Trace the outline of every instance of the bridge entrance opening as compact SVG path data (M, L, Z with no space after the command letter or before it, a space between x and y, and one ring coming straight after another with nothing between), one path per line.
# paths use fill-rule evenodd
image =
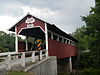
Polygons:
M28 51L38 50L42 50L46 49L45 38L45 32L39 27L33 27L35 28L31 27L33 28L22 28L20 32L19 31L19 35L27 36L26 37L26 41L24 42L19 42L18 50L19 52Z

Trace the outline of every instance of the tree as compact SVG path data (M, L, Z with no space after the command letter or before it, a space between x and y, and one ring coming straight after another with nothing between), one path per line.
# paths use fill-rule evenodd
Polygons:
M78 51L79 55L79 58L80 64L79 68L86 68L90 66L90 63L91 59L89 59L90 53L89 54L90 48L89 47L91 38L89 38L91 37L85 34L87 34L86 30L86 26L83 26L79 28L73 33L74 37L76 37L78 40L79 41L78 45L78 49L79 53Z
M100 58L100 0L96 0L95 3L96 1L95 5L96 4L94 8L91 8L90 14L88 16L84 16L83 15L82 20L85 21L86 25L82 27L77 29L76 32L73 33L73 34L79 41L79 45L78 43L79 50L81 53L80 55L81 67L86 68L91 68L89 67L96 68L100 68L99 66ZM88 53L87 51L88 49Z
M88 39L89 41L89 36L85 35L86 33L86 28L87 27L83 26L82 27L77 29L73 34L78 40L79 41L78 48L80 52L90 49L88 48L89 46L88 47L89 43Z
M1 52L14 51L15 49L15 39L13 34L8 34L2 31L0 31L0 52Z
M85 21L86 25L86 30L88 37L89 35L91 39L92 39L89 46L92 56L94 63L94 67L99 67L99 63L97 62L100 62L100 0L95 0L96 3L94 4L96 4L94 8L91 8L90 14L87 16L82 17L82 20Z

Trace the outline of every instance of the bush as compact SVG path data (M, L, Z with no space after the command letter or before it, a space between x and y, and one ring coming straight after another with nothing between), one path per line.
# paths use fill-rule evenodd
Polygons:
M80 75L100 75L100 69L90 68L85 69L81 70Z

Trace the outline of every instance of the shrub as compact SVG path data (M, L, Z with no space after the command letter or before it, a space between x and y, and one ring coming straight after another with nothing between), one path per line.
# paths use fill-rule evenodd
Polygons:
M81 70L80 75L100 75L100 69L90 68L85 69Z

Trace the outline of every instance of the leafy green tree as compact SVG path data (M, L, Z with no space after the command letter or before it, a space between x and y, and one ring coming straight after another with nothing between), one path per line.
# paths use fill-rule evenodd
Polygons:
M92 59L89 59L90 54L89 51L90 39L91 41L90 36L86 35L87 33L86 32L86 28L87 27L83 26L79 28L73 33L74 37L76 37L78 40L79 41L78 46L79 55L80 65L79 67L81 68L85 68L90 66L90 60Z
M100 0L95 0L96 3L94 4L96 4L94 8L92 8L89 15L88 16L84 16L82 19L84 22L85 20L86 26L86 30L87 34L85 35L87 35L93 40L90 40L90 45L89 46L92 57L93 62L94 66L94 67L98 68L97 67L99 68L99 63L97 62L100 62Z
M82 20L85 21L86 25L81 27L82 28L78 28L73 34L79 41L78 48L79 46L80 55L80 59L81 67L84 68L92 68L90 67L95 68L100 68L100 63L99 65L100 59L100 0L95 0L96 3L94 4L96 4L94 8L91 8L90 14L86 16L84 16L83 15Z
M89 36L85 35L86 33L86 28L87 27L83 26L82 27L77 29L73 34L78 40L79 42L78 47L79 51L82 51L80 52L90 49L88 48L89 46L88 47L89 43L88 39L89 41Z
M2 31L0 31L0 52L1 52L14 51L15 49L15 39L13 34L8 34Z

